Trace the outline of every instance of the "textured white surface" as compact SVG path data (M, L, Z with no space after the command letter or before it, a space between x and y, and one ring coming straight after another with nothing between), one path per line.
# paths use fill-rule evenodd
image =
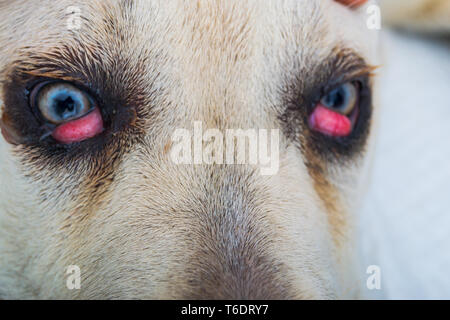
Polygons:
M381 98L382 109L373 177L361 219L361 225L363 233L362 244L364 248L366 265L377 265L381 267L382 287L378 292L371 291L368 295L374 298L403 299L450 299L450 42L388 31L382 37L385 64L382 69Z

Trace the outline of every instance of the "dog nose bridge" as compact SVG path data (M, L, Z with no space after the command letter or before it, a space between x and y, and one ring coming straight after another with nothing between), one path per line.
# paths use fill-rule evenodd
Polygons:
M267 217L267 213L257 202L262 199L264 193L249 185L251 179L243 175L229 174L219 188L213 174L209 183L210 194L202 199L198 226L195 234L199 235L196 241L197 246L196 251L187 265L187 275L190 290L184 296L189 299L278 299L289 298L291 290L289 282L282 279L287 278L287 267L281 262L275 258L273 236Z

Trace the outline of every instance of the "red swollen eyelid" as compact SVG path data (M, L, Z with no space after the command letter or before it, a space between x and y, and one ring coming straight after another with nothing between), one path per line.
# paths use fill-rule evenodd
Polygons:
M59 125L52 133L53 138L61 143L68 144L85 140L93 137L99 134L103 131L103 122L101 114L99 109L96 108L88 114L81 118Z
M335 112L319 104L315 109L311 115L309 119L309 124L312 129L333 137L343 137L347 136L351 133L352 129L352 121L348 117L337 112Z

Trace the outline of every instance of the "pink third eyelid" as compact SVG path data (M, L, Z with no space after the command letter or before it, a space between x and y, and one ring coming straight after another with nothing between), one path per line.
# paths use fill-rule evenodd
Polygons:
M311 115L309 119L309 124L312 129L333 137L343 137L347 136L351 133L352 129L352 122L348 117L337 112L335 112L319 104Z
M52 135L54 139L61 143L68 144L85 140L93 137L97 135L103 131L103 122L101 114L99 109L95 107L95 109L85 116L79 119L68 122L60 125L53 131Z

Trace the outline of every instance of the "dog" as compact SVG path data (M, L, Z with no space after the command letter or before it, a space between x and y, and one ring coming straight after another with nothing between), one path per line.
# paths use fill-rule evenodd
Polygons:
M361 297L365 269L359 266L355 246L355 215L367 181L376 132L377 104L375 67L379 65L377 32L367 28L367 5L354 6L330 0L205 1L118 0L34 1L0 1L0 125L3 137L0 143L0 297L4 299L329 299ZM196 122L217 133L232 129L278 132L278 140L269 141L278 147L278 165L274 174L262 175L259 163L176 163L172 158L177 141L172 138L175 131L192 132ZM78 276L78 285L70 286L73 269ZM250 143L243 148L250 153ZM200 148L209 144L201 140Z

